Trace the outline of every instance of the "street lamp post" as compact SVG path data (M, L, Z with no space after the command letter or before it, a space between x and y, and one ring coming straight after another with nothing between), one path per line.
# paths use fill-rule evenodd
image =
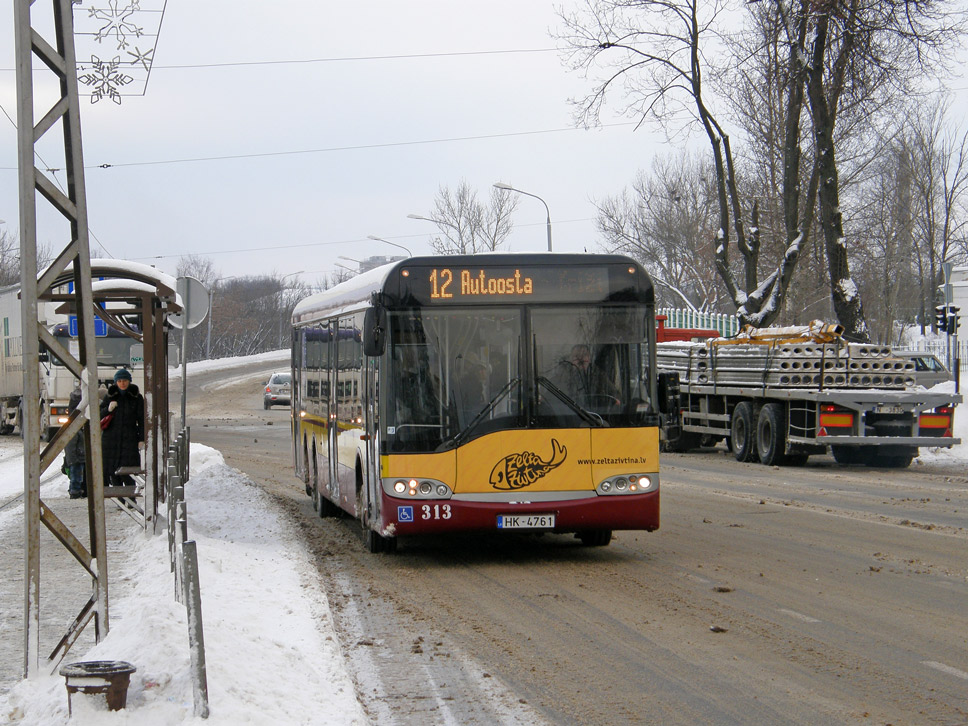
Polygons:
M547 217L546 225L548 250L550 253L552 250L552 236L550 210L544 199L535 194L518 189L504 183L499 182L493 184L493 187L499 189L507 191L511 191L538 199L545 206Z
M415 214L408 214L407 217L411 219L426 221L436 224L439 228L445 226L454 230L457 238L453 243L457 245L458 251L463 252L464 249L461 237L461 229L455 223L440 219L434 219ZM449 239L451 236L444 233Z
M392 246L398 247L403 250L407 253L408 257L412 257L412 254L410 250L404 246L394 242L372 235L368 235L368 239L383 242Z
M415 214L408 214L407 217L411 219L421 220L431 222L438 225L446 226L459 231L459 229L457 225L451 222L441 219L434 219Z

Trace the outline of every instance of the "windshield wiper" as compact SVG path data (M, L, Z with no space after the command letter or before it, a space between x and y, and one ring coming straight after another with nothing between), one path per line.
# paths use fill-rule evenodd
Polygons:
M586 422L599 427L605 427L604 419L598 414L584 408L567 394L555 385L547 378L539 376L536 380L538 384L543 384L557 397L578 414Z
M508 382L469 423L466 427L457 434L443 442L439 450L459 446L466 438L473 429L487 416L514 385L520 383L520 377L515 377Z

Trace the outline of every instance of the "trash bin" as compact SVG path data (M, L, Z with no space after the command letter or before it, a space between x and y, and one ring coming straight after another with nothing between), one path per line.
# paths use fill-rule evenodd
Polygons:
M117 711L125 708L130 675L137 670L132 664L122 661L89 661L72 663L62 667L59 672L66 680L66 686L68 694L69 714L71 713L71 697L77 693L98 696L103 694L108 710Z

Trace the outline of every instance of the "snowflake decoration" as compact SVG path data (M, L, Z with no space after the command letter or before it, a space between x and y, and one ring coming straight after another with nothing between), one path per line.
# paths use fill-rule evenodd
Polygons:
M150 71L150 66L153 60L152 55L154 51L154 48L150 48L146 51L142 51L135 45L135 52L127 51L127 54L133 58L127 63L133 66L141 64L145 71Z
M99 43L109 36L114 36L118 43L117 50L124 50L128 45L127 38L132 35L139 38L143 33L142 28L127 20L133 13L140 10L140 0L130 0L126 6L120 9L118 7L118 0L109 0L109 8L89 7L89 16L105 23L96 33L94 37Z
M120 58L116 57L110 61L102 61L96 56L92 56L91 60L92 66L91 72L85 73L77 78L81 83L92 88L91 97L92 104L106 97L120 105L121 97L118 88L131 82L133 78L119 71Z

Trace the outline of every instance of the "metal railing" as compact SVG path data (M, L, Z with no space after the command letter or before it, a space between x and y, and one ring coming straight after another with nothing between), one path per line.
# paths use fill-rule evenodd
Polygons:
M661 308L656 310L656 314L666 316L665 326L669 328L697 328L714 329L718 331L722 337L731 337L737 334L740 329L739 319L734 315L720 313L702 312L690 309Z
M168 471L166 495L170 568L174 575L174 599L186 607L189 632L190 654L194 704L194 715L203 718L208 718L209 709L199 577L196 543L188 538L187 508L184 486L189 479L189 458L190 430L187 426L178 435L169 450L167 462Z

